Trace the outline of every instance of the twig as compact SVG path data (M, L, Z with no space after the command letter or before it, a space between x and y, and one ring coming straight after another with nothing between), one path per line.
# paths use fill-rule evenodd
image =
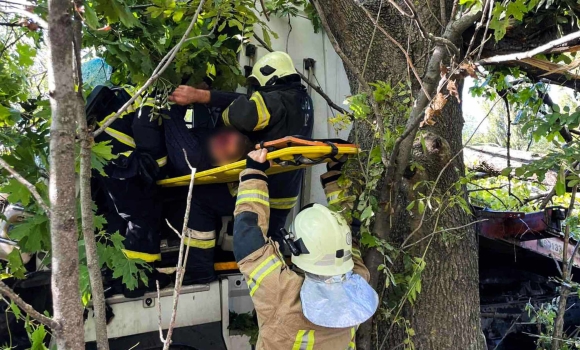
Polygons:
M271 21L270 20L267 9L265 5L264 0L260 0L261 5L263 10L263 13L267 20L267 21Z
M159 282L160 281L156 280L157 297L158 311L158 323L160 342L165 343L166 341L163 335L162 322L162 321L161 300Z
M375 20L372 15L367 9L362 6L360 7L371 21L394 45L398 47L405 57L408 65L412 71L418 82L423 92L427 97L430 101L431 98L429 93L425 87L423 82L414 65L408 53L398 41L393 37L383 28ZM318 6L317 10L320 15L321 11L318 11ZM318 2L314 1L315 5Z
M10 299L15 304L23 310L30 316L39 322L49 327L53 330L60 330L61 326L58 322L50 318L45 316L34 309L31 305L27 303L22 299L8 286L0 279L0 294Z
M327 103L330 107L345 115L351 115L351 113L336 104L332 100L321 88L321 87L310 81L305 75L298 71L297 73L305 83L318 93ZM254 33L253 37L267 50L270 52L274 51L264 40Z
M444 25L446 25L447 21L446 14L446 1L444 0L440 0L440 5L441 23Z
M39 205L44 211L49 218L51 213L49 208L40 195L35 187L28 181L11 167L4 159L0 158L0 168L6 169L14 178L28 189L34 197Z
M98 350L109 350L106 315L106 305L100 265L96 242L94 222L94 216L92 208L91 179L92 172L91 161L92 153L91 149L93 141L90 136L86 118L85 105L82 88L83 84L81 66L82 21L79 13L75 11L73 26L73 45L76 82L78 87L76 108L78 131L78 136L80 140L80 201L82 234L84 238L88 272L93 302L96 341ZM82 0L75 0L75 7L79 8L83 5Z
M518 61L526 58L530 58L536 55L544 53L555 47L580 38L580 30L567 35L555 40L551 41L532 50L511 54L503 55L499 55L483 59L478 61L477 63L483 65L495 64L500 63L512 61Z
M459 230L476 224L479 223L487 221L489 219L482 219L480 220L474 221L467 224L446 229L443 229L435 231L430 234L423 237L415 242L414 242L402 247L402 249L406 249L417 244L431 236L436 234L450 231Z
M173 295L173 308L166 339L164 342L163 350L168 350L170 346L176 318L178 302L181 291L185 270L184 266L188 258L190 245L185 245L186 232L189 221L189 216L191 208L192 196L195 178L196 168L192 167L187 157L187 153L184 148L183 152L187 163L191 170L191 174L186 207L183 226L182 229L179 254L176 274L176 278Z
M10 7L8 8L4 8L0 11L6 13L12 13L20 15L24 17L28 17L29 18L34 22L38 24L41 28L48 28L48 23L38 15L25 10L25 9L18 8L14 7Z
M99 135L119 117L128 107L132 105L137 98L153 84L172 62L182 45L189 40L187 38L197 22L198 17L205 2L205 0L201 0L193 18L189 26L178 43L166 55L160 62L154 71L152 75L140 89L118 110L116 114L103 123L100 128L95 131L92 136L95 137Z
M168 219L166 219L166 222L169 228L176 233L179 238L183 237L182 236L177 229L172 226Z
M486 0L483 9L482 13L483 12L482 16L480 20L477 24L474 31L473 35L468 46L467 53L468 56L472 51L473 46L475 43L476 38L479 31L483 25L484 20L485 22L486 16L486 12L488 8L488 7L493 0ZM485 38L485 34L484 37L482 38Z
M488 32L491 20L493 16L493 11L495 4L494 0L489 0L490 4L489 7L489 11L485 29L484 31L483 40L486 41L486 37ZM480 59L485 43L482 43L479 47L479 49L477 59L478 60Z

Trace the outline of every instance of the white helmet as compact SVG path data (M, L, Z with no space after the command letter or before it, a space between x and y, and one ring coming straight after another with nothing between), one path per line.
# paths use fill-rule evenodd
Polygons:
M267 54L258 60L253 67L252 72L249 78L255 79L261 87L272 85L280 78L295 74L297 73L291 58L286 52L276 51Z
M301 254L292 256L292 263L308 273L324 276L333 276L345 274L353 269L354 265L352 257L352 236L350 227L342 216L319 204L313 204L312 206L302 210L296 217L291 226L291 239L293 244Z

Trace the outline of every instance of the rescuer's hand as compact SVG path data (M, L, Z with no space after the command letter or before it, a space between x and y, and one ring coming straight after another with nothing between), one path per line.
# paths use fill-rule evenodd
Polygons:
M210 102L211 93L207 90L203 90L184 85L180 85L169 97L169 100L179 105L185 106L194 103L200 103L205 104Z
M251 152L247 155L246 162L246 167L249 169L254 169L259 170L264 172L270 167L270 163L267 159L267 153L268 153L267 149L258 149L260 150L255 150Z

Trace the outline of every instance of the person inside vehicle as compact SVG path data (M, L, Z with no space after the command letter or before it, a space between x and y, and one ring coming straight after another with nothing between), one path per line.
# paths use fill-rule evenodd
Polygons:
M304 275L294 272L285 262L278 243L267 237L270 206L266 171L270 165L266 158L267 150L261 149L249 153L247 160L247 168L240 175L240 186L234 214L234 254L241 271L245 276L256 311L260 328L256 349L318 349L322 350L355 349L355 329L374 314L378 306L378 295L368 283L370 275L363 263L350 227L341 215L320 204L308 205L297 215L290 227L290 232L284 232L285 241L292 253L292 263L303 271ZM336 176L327 174L321 178L327 194L336 184Z
M175 104L171 109L169 114L170 118L164 120L163 125L169 159L169 169L176 176L191 175L190 165L200 172L215 167L233 163L244 158L255 147L249 138L234 128L224 126L213 129L194 127L188 130L184 118L186 108ZM185 243L190 247L183 283L183 285L208 283L216 279L214 268L214 254L216 239L216 228L222 216L231 216L233 212L235 203L234 199L227 184L209 184L202 186L197 186L192 199L190 213L188 220ZM174 225L182 225L184 218L186 202L186 192L179 188L166 190L174 199L168 203L167 219Z
M200 103L220 108L225 108L221 114L223 124L234 128L249 136L254 143L265 142L293 135L311 137L313 125L313 113L312 102L296 71L290 56L283 52L272 52L259 59L254 66L249 80L258 90L250 96L212 90L197 89L189 86L179 86L170 97L170 100L181 106ZM230 183L227 194L225 186L203 187L207 195L196 190L192 212L189 219L190 237L194 239L191 243L199 243L208 249L213 249L213 244L199 241L204 240L215 241L216 231L216 223L221 216L230 216L233 211L234 200L236 191ZM299 170L271 176L269 180L271 195L271 212L269 234L282 245L282 239L277 232L285 225L287 216L298 201L304 170ZM203 255L203 248L189 245L199 251L191 254L186 269L186 280L198 280L190 274L204 273L213 270L213 259L204 259L205 263L200 265L195 259L196 253ZM206 200L208 198L219 198L219 202Z

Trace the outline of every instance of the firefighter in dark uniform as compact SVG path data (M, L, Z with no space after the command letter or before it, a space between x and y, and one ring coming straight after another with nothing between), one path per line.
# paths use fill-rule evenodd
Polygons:
M108 220L107 233L120 232L124 237L125 255L130 259L140 259L150 264L153 270L148 274L149 286L140 285L136 290L131 291L123 287L123 293L129 297L139 297L148 290L154 290L157 279L162 287L170 282L170 276L156 272L154 262L161 260L159 227L161 222L161 209L156 197L157 189L154 181L160 178L167 161L166 149L162 131L158 126L158 120L150 121L150 115L155 105L155 101L152 97L144 100L140 96L125 112L100 134L95 138L95 142L109 141L112 148L112 153L119 156L106 165L104 170L106 177L95 172L93 180L93 196L101 214ZM117 110L132 97L130 92L122 88L110 88L99 85L87 99L87 117L91 124L101 125L116 114Z
M283 52L272 52L259 59L254 66L249 80L257 86L256 91L250 97L226 92L202 90L186 86L179 86L169 99L181 105L187 105L193 103L203 103L212 106L227 106L222 114L222 121L227 126L231 126L248 135L254 142L269 141L292 135L311 137L313 125L313 112L312 101L305 88L301 83L290 56ZM279 229L285 225L286 218L292 208L296 205L303 178L304 170L290 172L271 176L269 180L271 211L269 234L281 244L282 240L278 233Z

